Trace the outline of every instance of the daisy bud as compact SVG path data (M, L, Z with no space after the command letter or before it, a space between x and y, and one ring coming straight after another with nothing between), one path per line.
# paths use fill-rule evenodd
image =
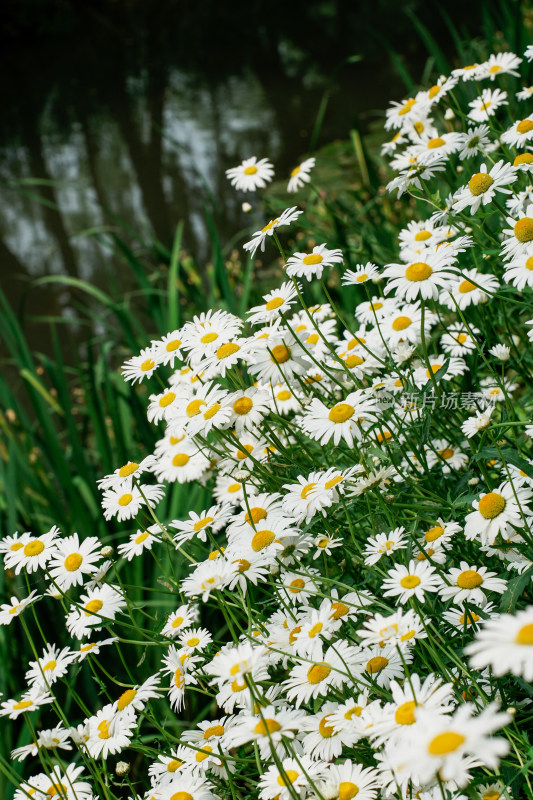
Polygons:
M456 172L459 173L463 172L463 167L460 165L459 164L456 168Z
M122 761L118 761L116 765L115 770L116 775L121 776L125 775L129 772L130 768L130 764L126 762Z
M455 114L452 108L448 108L445 113L444 116L444 117L446 120L450 120L454 118L455 116Z
M479 478L477 477L471 477L473 478L469 479L468 484L470 486L476 486L479 482Z
M503 362L508 360L510 356L510 349L507 345L497 344L490 349L489 353L499 360Z
M242 482L248 479L251 475L251 473L247 470L241 469L243 470L238 470L234 473L234 477L237 481Z
M243 202L242 205L242 211L245 213L250 213L252 209L252 208L251 204L247 202Z
M510 715L515 715L516 713L516 708L511 706L506 709L506 713Z
M114 549L112 546L106 546L101 549L100 554L102 557L107 558L113 555Z

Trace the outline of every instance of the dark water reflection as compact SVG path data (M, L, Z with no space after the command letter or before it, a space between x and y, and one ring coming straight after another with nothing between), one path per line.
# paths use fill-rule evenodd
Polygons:
M95 3L86 15L60 5L63 16L54 16L58 3L42 1L34 6L42 13L31 21L33 38L25 39L29 23L18 11L4 51L11 68L0 78L3 103L0 125L0 277L15 307L23 296L30 312L71 314L69 294L41 290L26 297L27 279L50 274L72 275L106 288L109 260L93 237L80 235L88 229L112 223L114 214L134 228L151 232L168 247L178 220L185 220L185 244L201 264L211 257L204 213L205 205L215 209L223 243L246 223L241 210L242 196L235 195L223 172L251 154L271 157L281 178L309 150L312 127L331 72L345 57L361 52L363 61L343 66L337 73L320 141L347 136L352 126L365 127L374 114L403 89L390 60L377 52L371 34L376 10L393 7L382 0L372 5L346 2L321 3L292 0L291 4L259 3L225 5L178 3L143 4ZM414 74L419 75L426 57L411 35L403 45ZM381 28L394 39L395 21L387 18ZM126 282L123 264L114 266L119 284ZM34 178L43 182L36 186L22 182ZM157 6L161 16L146 17Z

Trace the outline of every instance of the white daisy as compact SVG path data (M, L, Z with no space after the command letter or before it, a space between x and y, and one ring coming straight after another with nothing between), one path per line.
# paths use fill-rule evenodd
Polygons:
M313 157L306 159L294 168L291 172L287 190L290 193L296 192L306 184L310 182L310 172L314 167L317 160Z
M285 210L276 218L267 223L261 230L254 233L251 240L242 246L244 250L250 252L252 258L260 246L264 252L266 238L273 235L275 230L280 227L290 224L297 219L303 212L294 207Z
M304 253L294 253L288 260L286 266L286 274L292 277L301 277L311 281L314 278L321 279L324 268L332 266L343 261L342 251L338 249L329 250L325 243L314 247L312 253L308 254Z
M272 180L274 173L273 165L265 158L258 160L254 155L252 157L243 161L239 166L226 170L226 175L236 189L244 192L255 191L259 188L265 188L267 184Z

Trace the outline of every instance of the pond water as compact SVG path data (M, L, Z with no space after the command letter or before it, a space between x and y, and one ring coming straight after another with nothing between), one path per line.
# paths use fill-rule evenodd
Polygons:
M139 5L96 3L89 16L71 15L56 16L58 3L36 2L41 14L32 23L18 18L3 49L9 66L0 79L3 102L0 124L0 277L12 304L35 313L71 314L69 292L46 289L28 292L30 279L44 275L63 274L78 277L104 288L108 277L101 246L84 231L122 219L133 228L151 231L168 246L179 220L185 221L185 245L201 264L210 258L204 211L205 204L215 208L223 242L246 224L240 205L245 197L234 192L225 177L225 170L251 155L271 157L280 178L309 152L313 128L325 90L332 89L318 144L348 136L351 126L366 127L391 100L405 92L391 61L369 41L369 8L362 14L358 4L291 1L291 11L298 15L298 27L292 27L286 4L270 3L267 8L285 13L264 17L265 3L243 5L160 3L166 14L146 16ZM419 78L426 56L413 36L402 42L412 73ZM342 64L343 59L361 53L362 61ZM396 29L395 20L387 19L385 34ZM116 264L119 286L124 268ZM393 6L377 1L375 8Z

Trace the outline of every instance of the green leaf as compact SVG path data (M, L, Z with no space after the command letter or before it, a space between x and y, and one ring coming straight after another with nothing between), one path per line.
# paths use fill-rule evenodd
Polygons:
M522 574L517 576L509 581L507 588L501 599L500 606L500 611L509 613L514 610L517 602L526 587L532 581L533 575L533 567L530 567L527 571Z

